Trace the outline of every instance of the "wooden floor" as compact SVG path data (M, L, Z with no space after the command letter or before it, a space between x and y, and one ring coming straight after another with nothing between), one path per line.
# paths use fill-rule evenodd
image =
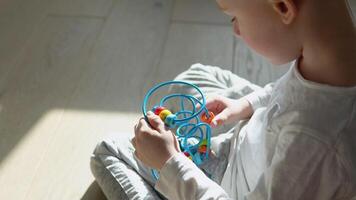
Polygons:
M0 5L0 199L14 200L31 199L39 200L66 199L105 199L95 182L89 168L89 158L96 143L109 132L132 133L132 128L139 115L141 100L147 89L157 82L171 79L194 63L199 62L205 64L220 66L261 85L274 80L287 70L287 66L281 67L272 66L249 50L241 40L234 38L228 18L218 11L214 1L198 0L28 0L1 0Z

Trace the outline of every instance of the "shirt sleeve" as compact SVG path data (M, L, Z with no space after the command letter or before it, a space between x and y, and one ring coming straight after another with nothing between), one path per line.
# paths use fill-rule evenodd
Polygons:
M220 186L210 179L190 160L185 156L181 154L177 154L169 159L161 170L159 179L154 187L168 199L191 200L200 199L204 200L221 199L229 199L227 194Z
M244 98L248 100L252 107L254 111L259 108L262 107L267 106L268 103L270 99L274 84L274 82L266 85L265 87L255 91L245 96Z
M280 136L270 165L259 178L256 186L246 196L245 200L258 200L262 199L275 200L322 200L349 199L347 193L350 181L348 179L349 176L341 158L337 153L334 148L309 135L299 131L290 131L286 132L282 132Z

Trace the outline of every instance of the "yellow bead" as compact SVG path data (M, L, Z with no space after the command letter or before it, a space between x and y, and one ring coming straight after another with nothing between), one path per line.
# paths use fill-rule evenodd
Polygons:
M166 117L171 114L172 114L169 110L165 109L166 110L161 111L159 115L159 116L163 122L164 120L165 122Z

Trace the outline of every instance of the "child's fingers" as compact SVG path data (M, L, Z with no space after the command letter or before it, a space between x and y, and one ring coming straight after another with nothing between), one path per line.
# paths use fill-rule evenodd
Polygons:
M214 117L211 123L212 128L213 127L217 127L217 126L225 124L228 118L227 110L223 110L223 111Z
M139 122L136 127L136 130L145 131L149 130L150 128L145 119L143 117L139 119Z
M138 138L142 137L142 133L150 134L154 134L154 132L150 126L149 128L149 126L145 119L142 117L139 121L137 125L135 127L135 137Z
M224 109L223 104L223 100L224 102L223 98L225 97L215 95L214 96L208 99L207 98L206 104L206 108L209 110L215 112L213 113L218 113L222 111Z
M207 102L211 101L211 99L212 99L216 96L214 95L209 95L211 96L207 96L205 99L205 104L206 106ZM195 104L195 107L198 111L200 109L202 105L202 101L200 101L200 102Z
M161 133L165 131L165 127L164 122L160 119L161 118L153 113L154 112L148 111L147 114L148 119L152 127L153 128L159 132Z
M134 148L136 149L136 137L133 137L131 140L131 142Z
M211 110L212 106L213 108L213 103L214 105L216 101L215 98L215 94L214 96L210 96L206 98L206 102L205 107L209 110ZM196 110L200 110L202 105L201 103L197 103L195 106Z
M215 152L211 149L210 149L209 153L209 157L216 157L217 156Z

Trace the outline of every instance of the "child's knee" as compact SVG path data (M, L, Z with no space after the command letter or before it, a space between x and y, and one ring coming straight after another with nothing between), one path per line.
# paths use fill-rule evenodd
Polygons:
M192 64L189 69L190 70L205 70L207 66L204 65L200 63L194 63L196 64Z
M208 74L213 70L213 67L212 66L208 66L198 63L192 65L185 71L184 71L177 76L174 80L187 80L199 78L204 77Z
M97 143L96 147L94 149L93 154L94 156L109 155L107 156L113 155L117 153L117 150L115 149L115 145L113 141L109 138L105 138Z
M107 167L105 166L109 165L118 160L121 160L121 151L126 151L122 148L131 148L127 145L131 142L130 141L126 141L124 140L129 140L129 136L124 136L124 134L120 134L116 133L104 138L97 143L92 154L90 161L90 166L92 171L95 177L95 174L100 174L103 169Z
M94 156L103 155L119 157L120 155L120 149L126 148L130 148L132 145L130 141L130 135L125 133L112 133L97 143L97 144L93 152Z

